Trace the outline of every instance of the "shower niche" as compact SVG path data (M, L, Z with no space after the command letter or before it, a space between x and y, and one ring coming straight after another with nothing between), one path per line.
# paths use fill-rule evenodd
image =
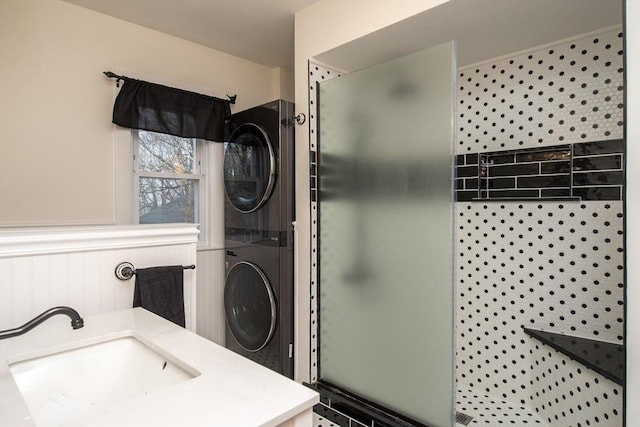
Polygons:
M621 139L520 149L457 155L455 164L456 178L456 201L550 200L621 200L623 191L624 171L623 172L624 143Z

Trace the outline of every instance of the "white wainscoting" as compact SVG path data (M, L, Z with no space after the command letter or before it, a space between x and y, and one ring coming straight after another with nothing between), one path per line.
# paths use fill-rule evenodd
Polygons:
M114 272L116 265L125 261L130 262L137 268L170 265L196 265L197 227L191 224L106 226L94 227L23 229L0 230L0 330L20 326L47 309L59 305L65 305L74 308L83 316L130 308L132 304L135 278L123 282L116 278ZM196 331L196 270L185 270L184 279L185 312L186 328L192 331Z

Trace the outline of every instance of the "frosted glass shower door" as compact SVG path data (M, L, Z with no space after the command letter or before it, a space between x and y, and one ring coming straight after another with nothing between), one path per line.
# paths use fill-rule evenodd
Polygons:
M321 380L425 424L435 427L449 427L454 425L454 345L452 219L452 150L455 70L453 41L321 83L319 89L319 375Z

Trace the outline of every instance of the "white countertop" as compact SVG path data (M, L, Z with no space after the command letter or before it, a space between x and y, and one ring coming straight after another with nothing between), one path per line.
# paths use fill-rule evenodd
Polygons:
M320 400L316 392L140 308L86 317L84 328L73 330L70 326L70 319L65 316L54 316L24 335L0 341L0 426L5 427L34 427L34 422L9 369L9 363L31 353L43 351L49 353L80 344L94 342L129 331L176 357L198 371L200 375L187 381L128 400L106 404L94 413L67 425L87 427L92 426L144 427L179 426L238 427L277 426L310 408Z

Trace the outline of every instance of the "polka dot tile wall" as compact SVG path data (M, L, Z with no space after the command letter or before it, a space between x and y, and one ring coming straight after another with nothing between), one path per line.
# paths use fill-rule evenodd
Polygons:
M552 426L573 427L601 426L610 427L618 427L622 426L623 391L622 387L607 379L577 364L566 356L547 346L533 339L528 339L532 363L531 370L530 390L531 394L531 407L542 418Z
M526 338L520 327L536 328L621 343L623 330L622 211L622 202L557 203L527 203L512 202L508 203L456 203L457 229L457 375L459 386L482 390L489 395L526 405L529 398L529 357L525 349Z
M318 380L318 312L317 308L318 294L317 284L318 272L317 256L318 252L318 205L316 196L316 188L312 184L311 193L311 279L310 285L311 305L311 368L310 379L312 382ZM317 131L318 127L316 111L317 111L317 84L323 81L332 79L340 76L340 73L315 63L309 61L308 69L309 111L309 129L310 133L309 137L310 147L310 168L311 182L315 183L317 179L317 156L318 136Z
M599 400L598 404L591 403L592 414L583 419L569 416L579 402L573 398L578 386L585 398L596 389L591 379L591 388L578 384L594 377L603 385L611 382L553 350L529 351L530 338L523 333L521 327L536 328L621 344L623 339L624 298L623 279L623 202L618 200L588 201L456 202L457 286L457 386L535 409L550 426L622 425L621 417L611 415L623 412L620 399ZM513 150L596 141L618 145L622 136L622 40L619 31L607 32L458 71L458 135L456 155L487 151ZM539 363L562 366L542 376L538 371ZM557 385L563 369L571 373L577 380ZM567 397L561 405L548 395L552 389ZM544 396L538 396L539 390L548 390Z
M308 65L309 97L309 120L310 142L310 149L315 152L317 148L317 122L316 117L317 103L316 84L341 76L340 72L336 71L315 63L309 61Z
M329 420L328 420L314 412L313 417L313 426L316 427L340 427L336 424L335 424Z
M456 154L507 149L554 145L570 142L623 138L623 101L622 34L617 30L603 33L469 68L459 69L458 80Z
M589 338L622 343L623 296L622 202L557 203L511 203L470 203L458 204L457 211L459 315L472 316L468 309L477 307L476 301L482 301L481 307L493 313L515 313L524 327L548 329Z

